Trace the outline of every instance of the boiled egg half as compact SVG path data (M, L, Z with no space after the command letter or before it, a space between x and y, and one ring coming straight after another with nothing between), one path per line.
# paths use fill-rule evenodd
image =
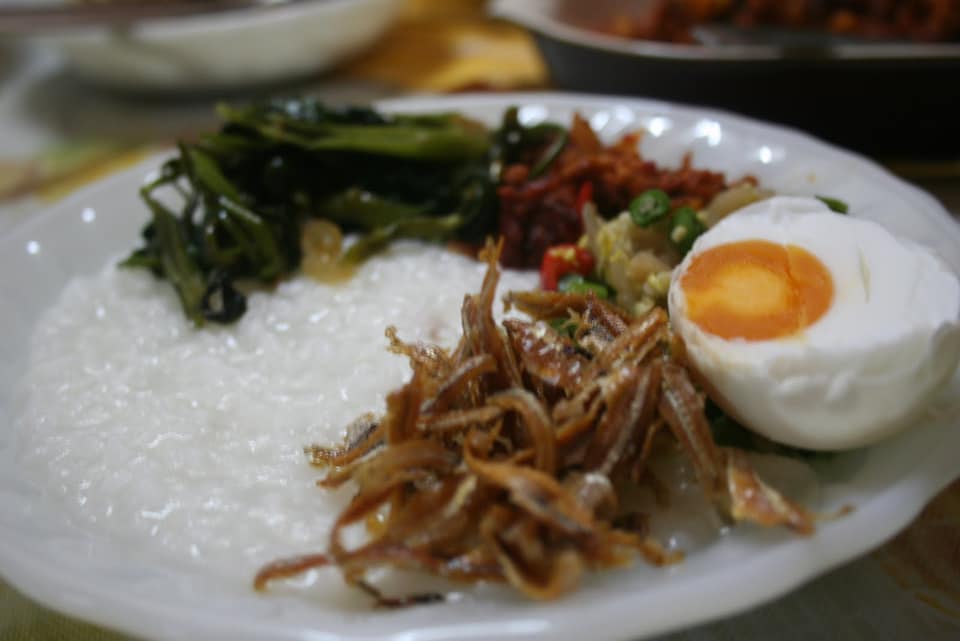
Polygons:
M955 274L934 254L917 244L896 237L873 222L834 213L816 198L776 197L749 206L728 217L700 237L673 275L668 299L672 325L684 342L688 359L710 395L725 411L749 428L778 442L804 448L836 450L864 446L887 436L915 421L937 392L955 372L960 354L960 285Z

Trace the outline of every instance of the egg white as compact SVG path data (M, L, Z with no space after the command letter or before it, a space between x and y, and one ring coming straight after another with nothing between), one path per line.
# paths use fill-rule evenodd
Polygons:
M813 449L844 449L867 445L908 426L955 370L960 359L960 283L948 267L925 247L895 237L876 223L834 213L817 199L778 196L747 207L730 216L700 237L673 275L669 296L670 321L686 345L688 358L717 402L746 426L778 442ZM824 316L795 335L769 340L724 339L706 332L687 317L685 297L679 281L695 256L711 247L746 240L761 240L800 246L818 258L834 278L834 299Z

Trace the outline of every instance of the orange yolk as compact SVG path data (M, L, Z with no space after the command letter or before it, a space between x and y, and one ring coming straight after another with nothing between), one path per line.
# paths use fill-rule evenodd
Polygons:
M680 281L686 301L688 318L706 332L726 339L767 340L791 336L817 321L831 306L834 288L830 273L819 259L799 246L778 244L763 240L748 240L713 247L694 257Z

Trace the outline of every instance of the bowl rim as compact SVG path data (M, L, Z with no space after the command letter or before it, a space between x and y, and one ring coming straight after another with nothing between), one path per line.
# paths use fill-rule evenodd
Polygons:
M545 37L571 45L639 58L715 63L719 61L750 62L796 60L865 62L870 61L910 60L929 61L945 60L960 61L960 43L906 43L898 42L837 44L815 49L801 49L762 44L719 45L715 44L679 44L626 38L603 34L575 26L555 16L556 0L527 0L520 2L509 0L491 0L489 10L492 15L517 24Z
M268 28L305 19L315 19L348 12L368 11L379 6L399 5L401 0L281 0L228 9L224 11L172 16L147 18L126 27L115 27L82 25L75 29L37 37L43 40L87 44L112 41L121 38L133 40L161 40L172 38L207 36L214 37L240 29L253 27Z

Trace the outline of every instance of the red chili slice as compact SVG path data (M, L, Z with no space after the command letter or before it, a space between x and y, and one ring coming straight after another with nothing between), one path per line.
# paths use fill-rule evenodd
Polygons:
M582 219L584 206L588 203L592 201L594 188L592 181L585 181L580 186L578 192L576 203L576 214Z
M552 247L545 252L540 269L541 287L546 290L556 291L560 279L569 274L575 273L585 276L589 275L593 270L595 263L594 257L590 251L586 249L573 244L560 244Z

